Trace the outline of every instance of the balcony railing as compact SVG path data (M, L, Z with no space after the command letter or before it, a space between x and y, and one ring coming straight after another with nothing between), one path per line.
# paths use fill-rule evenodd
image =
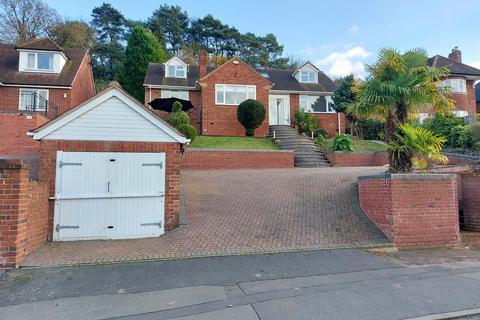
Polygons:
M41 114L50 119L56 118L59 108L43 95L37 91L20 91L20 93L8 93L0 92L0 113L20 113L35 114L33 113Z

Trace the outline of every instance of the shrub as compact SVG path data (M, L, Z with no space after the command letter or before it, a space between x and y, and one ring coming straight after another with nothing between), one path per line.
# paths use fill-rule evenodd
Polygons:
M190 120L188 114L182 111L177 111L179 112L173 112L169 115L167 119L166 119L169 124L178 129L179 126L187 124L190 124Z
M438 136L444 136L447 140L445 144L450 147L455 147L456 143L453 136L451 135L453 128L460 125L465 126L464 122L461 118L457 117L450 113L444 115L437 113L432 119L428 119L424 122L422 126L430 131L434 134Z
M318 123L316 118L315 115L311 114L312 113L307 113L302 124L302 128L304 132L310 135L311 133L316 131L318 128Z
M473 140L476 141L480 141L480 123L475 123L470 126L470 128Z
M296 126L297 125L301 125L304 121L306 114L306 113L301 110L296 110L294 114L294 118Z
M180 112L182 108L182 105L179 101L175 101L172 106L172 111L173 113Z
M463 125L458 125L453 127L450 132L448 136L448 140L450 141L450 146L456 148L470 149L472 147L474 140L473 142L473 137L469 126L465 125L461 124Z
M192 140L193 141L197 135L197 132L195 127L189 124L183 124L177 127L177 129L187 138Z
M351 137L349 135L345 134L337 134L333 140L332 147L333 151L353 152Z
M265 108L261 103L256 100L248 99L241 103L240 104L237 109L237 118L239 122L243 125L246 130L246 136L255 136L255 129L259 127L265 119Z
M325 129L321 128L319 128L314 131L314 137L318 138L318 137L322 136L324 138L328 137L328 133Z
M323 147L327 145L328 141L327 141L325 136L321 135L318 135L316 139L316 140L318 144L319 145Z
M357 120L354 125L355 126L355 130L359 136L363 139L368 140L382 140L382 137L384 137L384 123L380 121L372 119L368 119L364 120Z
M480 153L480 141L475 141L472 147L472 148L475 152Z

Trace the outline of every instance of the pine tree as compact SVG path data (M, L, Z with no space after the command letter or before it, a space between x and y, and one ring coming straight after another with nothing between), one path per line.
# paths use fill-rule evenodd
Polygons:
M124 63L122 70L121 83L125 90L140 101L144 102L144 92L143 83L149 63L161 63L166 61L168 57L163 46L152 33L143 27L137 25L132 31L128 39Z

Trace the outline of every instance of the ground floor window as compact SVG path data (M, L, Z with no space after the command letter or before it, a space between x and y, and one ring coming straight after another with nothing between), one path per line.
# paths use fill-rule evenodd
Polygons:
M189 100L189 93L188 91L180 90L161 90L161 98L176 98L184 100Z
M333 101L330 96L326 96L304 95L300 95L300 107L303 111L307 112L316 113L334 113L335 111Z
M48 105L49 91L44 89L20 89L19 106L19 110L36 111L46 111Z
M231 85L217 84L215 87L216 105L238 105L242 102L248 99L256 99L256 86L252 85Z

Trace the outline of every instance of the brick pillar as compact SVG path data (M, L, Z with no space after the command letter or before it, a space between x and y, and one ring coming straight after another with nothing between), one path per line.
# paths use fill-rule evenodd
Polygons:
M26 164L20 160L0 160L0 266L7 267L16 267L26 256L28 243L27 238L27 214L28 200L25 196L28 192L29 171Z
M480 231L480 199L479 195L480 181L480 171L476 171L478 172L469 173L462 175L461 182L462 180L462 199L464 218L464 229L470 231Z

